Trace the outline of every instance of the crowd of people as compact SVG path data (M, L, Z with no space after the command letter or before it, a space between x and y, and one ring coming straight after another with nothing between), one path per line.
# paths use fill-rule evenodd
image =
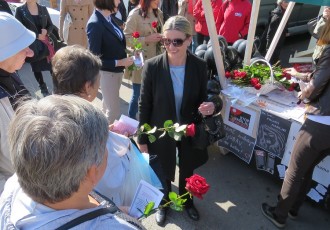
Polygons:
M215 115L220 109L218 105L208 100L207 89L208 76L206 63L192 53L198 45L209 42L209 33L201 0L160 1L156 0L129 1L128 13L122 0L61 0L59 38L66 41L68 46L56 51L48 38L55 29L46 8L33 0L26 0L24 4L16 9L15 18L4 0L0 0L0 31L11 31L2 35L0 42L0 115L1 119L0 172L0 192L0 228L62 229L79 225L87 229L97 228L144 229L140 223L126 214L128 209L127 197L122 195L127 190L128 176L132 180L134 156L131 151L138 147L137 154L146 153L155 156L148 170L156 175L160 182L159 188L164 194L163 205L168 199L177 164L179 168L179 195L186 194L185 179L193 175L194 171L208 161L208 150L192 148L192 138L183 136L181 140L176 140L166 135L151 144L147 135L140 135L135 142L124 135L112 132L113 123L120 117L120 100L119 93L123 76L131 81L133 91L128 112L129 117L139 120L139 127L146 123L152 126L162 127L166 119L181 124L197 123L203 117ZM278 227L284 227L287 216L295 218L310 185L313 169L330 151L330 147L324 135L330 128L329 94L330 90L329 58L330 32L329 8L326 7L318 27L319 37L315 61L315 71L307 74L286 70L309 84L299 95L300 100L308 100L307 118L299 133L276 207L263 203L262 213ZM247 36L251 12L251 3L247 0L211 0L217 32L225 38L229 44ZM32 99L17 73L25 61L29 62L44 98ZM276 9L272 12L265 37L267 41L266 50L275 28L287 6L287 1L278 0ZM145 63L142 69L128 70L135 58L127 53L127 48L133 48L137 40L141 44ZM191 196L186 196L185 208L188 217L195 221L199 220L200 216ZM165 224L168 208L159 208L155 216L157 224L161 226ZM50 71L54 88L51 96L43 79L42 71ZM96 97L100 87L102 92L102 111L90 104ZM155 132L156 139L163 134ZM139 37L133 36L138 31Z

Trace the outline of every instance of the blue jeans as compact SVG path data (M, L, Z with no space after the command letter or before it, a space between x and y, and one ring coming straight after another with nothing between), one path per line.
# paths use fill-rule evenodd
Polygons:
M130 118L136 119L136 115L138 111L138 101L140 96L140 92L141 84L132 83L134 84L132 86L133 90L132 97L130 103L129 102L128 114Z

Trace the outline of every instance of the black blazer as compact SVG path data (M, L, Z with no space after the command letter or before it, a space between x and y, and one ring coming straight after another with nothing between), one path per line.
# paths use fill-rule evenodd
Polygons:
M26 28L34 32L35 32L36 36L37 38L40 32L36 26L34 22L33 18L29 11L27 7L27 6L26 2L24 5L17 7L16 11L15 16ZM49 34L53 31L54 27L47 9L45 6L37 4L38 8L38 15L40 19L42 28L47 30L47 34Z
M118 36L114 28L105 18L99 11L95 10L88 21L87 26L87 30L88 44L89 48L95 55L99 55L102 61L102 70L112 72L123 72L124 67L115 67L115 60L126 58L127 56L125 49L126 49L126 40L124 35L121 29L117 27L122 34L123 40Z
M147 123L152 126L163 127L165 120L172 120L175 124L177 121L174 94L167 55L166 52L161 55L157 56L146 61L142 73L142 82L139 106L139 113L140 125ZM206 101L207 97L207 69L205 61L187 51L187 57L185 71L184 86L182 103L180 113L182 124L189 124L195 122L198 117L198 108L202 102ZM174 179L175 166L176 146L176 141L167 135L158 139L154 143L150 144L148 140L147 136L138 136L138 143L143 144L148 144L148 149L150 154L158 155L162 163L163 168L168 179ZM192 170L205 163L207 159L207 150L199 150L191 148L191 139L183 137L181 141L181 149L180 170Z

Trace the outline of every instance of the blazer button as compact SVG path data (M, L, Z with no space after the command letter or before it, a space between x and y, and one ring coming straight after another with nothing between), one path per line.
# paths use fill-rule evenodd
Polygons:
M72 10L75 11L75 9Z
M79 9L82 11L82 8Z
M146 46L149 46L149 44L146 44Z
M145 55L144 57L146 60L147 56L147 55Z
M73 28L76 30L78 28Z
M74 19L77 20L77 18Z
M84 30L83 26L81 29Z
M151 34L151 32L148 33Z
M81 20L84 20L82 17Z

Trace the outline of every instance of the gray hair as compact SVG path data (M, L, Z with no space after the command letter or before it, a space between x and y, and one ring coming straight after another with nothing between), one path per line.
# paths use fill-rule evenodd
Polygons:
M10 124L9 131L9 144L12 161L20 184L24 192L29 195L32 199L40 203L48 202L53 203L59 202L71 197L73 193L78 191L81 182L85 179L88 169L94 165L100 165L103 161L106 149L106 143L108 135L108 123L106 118L102 112L86 100L75 96L68 96L52 95L38 101L34 100L26 101L20 106Z
M185 34L189 37L192 35L192 30L190 22L184 17L182 16L177 15L177 16L170 17L165 23L163 27L163 32L167 31L168 30L177 30Z

